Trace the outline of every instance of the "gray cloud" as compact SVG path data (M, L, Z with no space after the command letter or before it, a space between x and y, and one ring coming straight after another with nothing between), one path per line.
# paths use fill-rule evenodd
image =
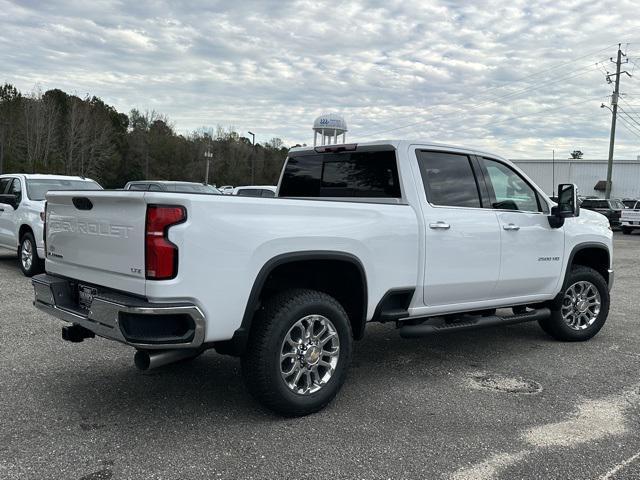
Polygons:
M341 111L350 123L352 141L385 138L421 138L450 143L475 145L511 157L549 156L554 148L561 156L578 147L590 158L607 156L610 115L600 105L612 89L604 81L604 68L612 70L607 58L614 54L617 41L628 45L629 56L640 62L640 19L635 1L484 1L472 2L407 0L347 2L289 1L75 1L67 0L0 2L0 79L27 91L37 86L99 96L123 112L135 107L165 112L181 131L220 124L257 132L259 142L277 135L289 143L310 142L312 118L325 111ZM620 126L616 157L640 155L640 139ZM623 91L639 97L627 99L640 105L640 77L623 80ZM584 58L537 75L530 75L588 54Z

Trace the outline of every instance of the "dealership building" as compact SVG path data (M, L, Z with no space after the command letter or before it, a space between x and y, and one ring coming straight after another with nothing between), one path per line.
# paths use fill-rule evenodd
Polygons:
M554 193L558 183L575 183L581 196L596 196L604 199L607 174L607 160L566 159L562 160L540 159L517 159L512 161L520 168L539 186L550 196ZM612 174L612 185L611 198L640 198L640 157L635 160L614 160Z

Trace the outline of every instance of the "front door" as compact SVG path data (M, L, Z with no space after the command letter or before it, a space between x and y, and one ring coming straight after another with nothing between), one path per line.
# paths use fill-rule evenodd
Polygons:
M546 202L526 180L515 170L505 163L495 159L481 158L479 161L483 169L492 204L499 221L501 237L501 261L500 274L496 292L500 298L505 298L554 293L562 269L564 253L564 228L552 229L548 222L549 207Z
M424 290L424 300L426 306L441 306L489 300L493 298L499 276L500 258L500 232L496 211L484 207L478 181L472 167L472 158L464 154L423 150L417 150L416 155L425 189L425 204L423 209L426 243Z

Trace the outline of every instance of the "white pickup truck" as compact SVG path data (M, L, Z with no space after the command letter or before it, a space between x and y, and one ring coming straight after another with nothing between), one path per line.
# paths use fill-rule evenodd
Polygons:
M262 404L284 415L304 415L321 409L336 395L347 374L353 341L363 338L367 322L394 322L402 337L417 337L480 327L534 321L555 338L566 341L588 340L604 325L609 309L609 291L613 283L612 234L606 217L590 211L580 212L574 185L560 185L557 206L515 166L501 157L474 150L409 141L383 141L371 143L292 149L283 169L276 198L110 191L49 193L46 215L46 273L33 278L36 307L71 324L63 328L63 338L75 342L97 335L136 347L135 363L141 370L192 357L208 348L240 356L247 387Z
M635 230L640 228L640 200L632 206L621 211L621 216L620 220L621 224L621 229L624 234L631 234Z
M18 252L20 267L25 276L30 276L43 271L44 258L43 225L46 192L50 190L80 190L103 189L93 180L82 177L32 174L6 174L0 176L0 246Z

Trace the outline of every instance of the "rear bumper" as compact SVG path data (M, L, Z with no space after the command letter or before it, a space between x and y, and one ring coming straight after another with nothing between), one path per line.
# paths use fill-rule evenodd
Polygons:
M97 291L88 310L79 309L73 297L75 282L47 274L42 274L32 278L35 296L34 305L39 309L63 321L82 326L101 337L113 340L142 349L156 349L199 348L203 344L205 336L205 317L196 305L186 303L162 304L152 303L142 299L110 291ZM187 328L180 332L172 332L170 328L162 327L163 323L179 321L186 322ZM144 331L156 332L151 335ZM162 336L156 333L161 330Z

